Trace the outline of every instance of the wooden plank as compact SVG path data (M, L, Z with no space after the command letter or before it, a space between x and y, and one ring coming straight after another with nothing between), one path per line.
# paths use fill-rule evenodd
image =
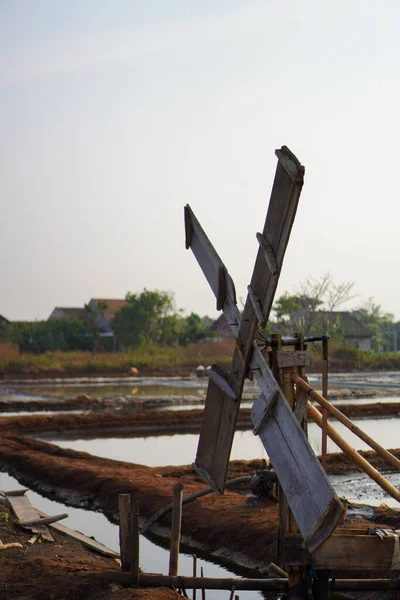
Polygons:
M54 540L48 529L45 525L25 525L23 522L36 521L40 518L37 511L31 504L27 496L26 495L10 496L6 492L6 497L14 513L20 522L20 524L35 533L39 534L44 539L53 543Z
M219 480L215 481L213 477L213 463L216 452L216 447L219 431L221 426L225 396L224 392L210 379L208 385L201 428L194 467L216 493L223 493L223 486Z
M325 541L313 554L314 568L320 569L375 570L391 569L396 549L395 536L380 538L375 535L349 535L335 534ZM288 534L286 541L286 565L312 564L312 559L302 546L303 540L300 535Z
M76 540L82 543L89 548L98 552L104 555L109 556L115 558L119 558L120 554L111 549L110 549L100 542L89 537L60 523L53 523L48 526L53 529L66 536ZM38 514L43 517L47 517L48 515L36 508Z
M48 525L59 521L68 517L68 514L64 513L62 514L46 517L42 517L38 516L34 519L27 521L21 522L21 525L25 527L35 526L39 526Z
M308 351L277 351L277 357L278 367L281 368L298 366L299 367L304 367L310 365L310 356Z

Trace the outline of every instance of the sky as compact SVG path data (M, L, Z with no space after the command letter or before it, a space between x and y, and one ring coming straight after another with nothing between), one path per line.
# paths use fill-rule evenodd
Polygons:
M400 130L400 3L396 0L338 0L331 2L316 0L218 0L0 0L0 191L1 213L0 258L0 314L11 320L46 319L55 306L82 306L92 298L124 298L127 292L139 293L145 288L174 292L178 308L217 317L214 297L192 253L185 249L183 206L189 203L235 281L238 298L245 299L258 247L255 233L263 228L276 166L275 149L287 144L305 167L305 181L277 292L294 291L301 281L330 272L335 282L353 281L356 297L348 307L362 306L370 298L400 319L399 257L400 253L400 219L398 145Z

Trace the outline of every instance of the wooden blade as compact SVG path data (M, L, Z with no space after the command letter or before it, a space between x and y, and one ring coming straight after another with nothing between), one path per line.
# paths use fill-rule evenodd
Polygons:
M249 372L249 363L254 341L260 321L264 326L267 322L295 215L303 181L304 169L296 158L287 148L276 151L278 162L267 215L263 231L260 235L262 240L257 256L249 291L242 317L237 307L235 288L231 277L190 207L185 206L186 247L192 249L217 299L217 306L221 307L229 325L238 342L233 358L228 382L238 400L234 402L215 386L210 386L206 398L204 413L204 427L201 433L195 466L215 489L222 493L224 488L229 460L244 382Z
M203 427L201 431L195 466L211 485L221 493L224 489L228 464L244 381L249 368L254 372L263 394L255 404L252 415L253 423L270 457L293 514L309 549L313 551L332 533L343 513L343 508L319 463L274 377L254 341L260 319L267 322L295 215L303 180L304 169L287 148L283 147L277 154L278 162L270 204L263 232L259 236L260 245L251 282L251 289L241 316L237 307L234 284L225 267L188 205L185 209L186 245L192 249L211 287L238 342L233 358L231 369L226 379L232 394L228 395L210 379L205 406Z

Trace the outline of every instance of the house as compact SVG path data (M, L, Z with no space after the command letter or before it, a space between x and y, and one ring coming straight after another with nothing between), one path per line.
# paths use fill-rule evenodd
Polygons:
M363 350L371 350L372 346L372 332L366 327L361 322L354 314L346 311L327 311L307 312L303 311L291 316L291 324L280 322L279 323L269 322L268 329L283 336L291 336L296 331L303 331L306 336L310 335L310 330L312 327L312 333L316 335L328 334L329 336L334 330L339 333L343 341ZM215 332L218 339L233 338L233 335L223 314L211 325L211 330Z
M88 306L92 308L97 314L96 320L103 334L114 334L111 324L116 312L121 308L127 304L126 300L118 299L94 298L89 301ZM107 308L102 309L103 305Z
M372 346L372 339L373 335L371 331L361 323L361 322L354 314L347 311L333 311L329 312L319 311L316 314L318 319L321 320L321 333L324 333L323 328L329 333L329 328L332 327L339 328L344 341L362 350L371 350Z
M210 331L214 332L217 340L235 338L229 326L223 313L211 324Z
M47 320L61 319L70 318L84 320L88 320L88 315L87 311L83 308L69 307L55 307L50 315Z
M10 321L0 314L0 332L7 328L9 326L10 322Z

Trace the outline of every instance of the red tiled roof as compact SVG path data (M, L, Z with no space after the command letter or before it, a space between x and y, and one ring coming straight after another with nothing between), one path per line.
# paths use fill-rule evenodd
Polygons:
M112 320L116 313L119 309L127 304L126 300L119 299L93 298L91 301L95 302L96 304L103 303L107 304L107 308L104 312L104 316L108 321Z

